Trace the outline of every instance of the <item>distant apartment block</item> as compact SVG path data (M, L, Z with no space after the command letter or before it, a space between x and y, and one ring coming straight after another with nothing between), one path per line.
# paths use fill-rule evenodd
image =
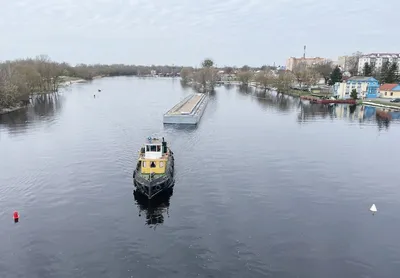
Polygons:
M294 71L292 70L298 65L302 63L304 63L308 66L313 66L311 65L322 63L326 61L327 61L327 59L318 57L314 57L306 58L302 57L300 58L290 57L286 62L286 70Z
M391 62L389 63L396 62L398 65L400 69L400 53L369 53L371 54L366 54L361 56L359 60L358 69L359 74L360 74L364 71L363 70L365 63L369 64L374 63L376 68L374 69L379 70L386 61L387 61Z

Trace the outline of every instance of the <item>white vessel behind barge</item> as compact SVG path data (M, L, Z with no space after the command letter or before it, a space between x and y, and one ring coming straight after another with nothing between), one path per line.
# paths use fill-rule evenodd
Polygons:
M208 95L201 93L197 93L188 96L181 101L166 113L164 114L163 119L163 124L185 124L196 125L200 120L203 114L208 102Z

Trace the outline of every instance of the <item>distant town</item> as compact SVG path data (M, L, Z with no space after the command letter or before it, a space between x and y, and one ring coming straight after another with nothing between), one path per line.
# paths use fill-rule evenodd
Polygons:
M342 100L350 100L354 103L388 107L389 108L400 109L400 76L399 72L400 62L400 53L373 53L365 54L358 52L348 56L341 56L335 61L326 58L316 57L307 57L304 49L303 57L291 57L287 59L285 66L265 65L258 67L252 67L245 65L239 68L230 66L218 67L212 59L204 59L198 67L168 66L159 66L125 65L121 64L105 65L100 64L92 65L81 64L72 66L64 62L60 63L52 60L46 55L41 55L34 58L0 62L0 113L6 113L28 105L31 95L57 92L61 86L65 86L77 82L83 82L97 78L111 76L165 77L180 78L183 85L191 86L199 92L208 92L223 84L237 84L243 87L249 86L266 91L272 90L279 93L302 97L311 101L327 103Z
M362 103L377 106L391 107L396 109L400 107L400 75L399 71L400 63L400 53L373 53L365 54L357 52L349 56L339 56L336 62L326 58L316 57L306 57L305 52L302 57L291 57L287 59L285 66L263 66L259 68L252 68L245 66L238 68L227 67L217 69L215 84L236 82L244 86L254 86L261 89L274 90L281 93L293 95L293 90L298 92L294 94L305 98L314 101L326 100L326 103L341 100L354 100L354 103ZM212 73L196 75L199 69L183 68L180 74L183 80L202 90L205 86L213 83ZM207 81L204 76L209 76ZM208 67L203 65L203 69Z

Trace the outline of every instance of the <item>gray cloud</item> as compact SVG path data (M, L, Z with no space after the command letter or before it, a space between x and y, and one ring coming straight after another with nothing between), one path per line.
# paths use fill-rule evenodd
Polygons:
M46 53L54 59L72 62L101 63L111 63L164 64L169 63L195 65L204 57L212 57L218 64L257 65L276 63L283 65L287 57L301 55L304 43L308 46L308 55L334 57L358 50L366 52L373 51L396 51L397 39L391 36L391 44L384 44L388 35L397 32L395 25L396 12L400 7L399 1L387 0L383 7L376 7L376 3L371 0L359 0L351 1L339 0L333 3L311 0L227 0L223 1L207 0L198 1L176 0L93 0L89 1L67 0L52 1L48 0L32 0L8 1L2 0L0 12L0 60L10 59Z

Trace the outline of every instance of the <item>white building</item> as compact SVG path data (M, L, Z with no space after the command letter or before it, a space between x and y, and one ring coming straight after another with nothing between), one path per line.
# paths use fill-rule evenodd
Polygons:
M359 60L358 69L359 74L362 74L365 63L369 64L374 63L376 68L374 69L379 70L386 61L387 61L391 62L389 63L396 62L398 65L400 69L400 53L369 53L371 54L366 54L361 56Z
M358 98L375 98L379 96L378 90L379 88L379 81L372 77L355 76L348 79L344 82L337 82L333 87L333 95L340 99L347 99L351 98L351 93L354 88L357 92Z

